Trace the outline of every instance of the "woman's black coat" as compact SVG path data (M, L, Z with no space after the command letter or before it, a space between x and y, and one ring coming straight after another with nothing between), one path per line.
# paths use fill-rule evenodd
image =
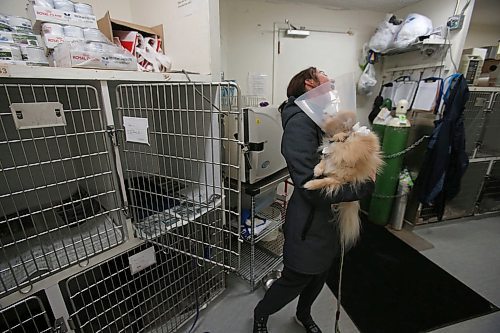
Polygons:
M297 272L305 274L319 274L329 269L339 252L339 240L336 223L331 208L331 204L346 201L353 201L358 200L373 191L374 186L373 182L367 182L355 188L347 184L337 195L327 196L319 190L310 191L303 188L304 184L313 178L313 168L320 160L321 155L318 149L322 141L322 131L294 102L296 98L290 97L282 112L282 123L284 131L281 147L281 151L286 160L290 176L294 184L294 190L288 205L284 230L285 237L284 252L284 265Z

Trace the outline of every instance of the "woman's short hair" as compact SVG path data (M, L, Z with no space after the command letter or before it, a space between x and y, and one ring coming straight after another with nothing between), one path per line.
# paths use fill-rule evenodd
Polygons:
M295 75L290 81L287 90L287 97L296 97L296 98L300 96L306 92L305 87L305 80L310 79L315 80L313 81L318 81L317 74L317 67L310 67L303 70Z

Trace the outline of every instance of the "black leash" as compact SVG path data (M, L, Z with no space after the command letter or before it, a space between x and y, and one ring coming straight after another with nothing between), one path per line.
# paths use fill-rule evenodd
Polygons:
M193 322L188 332L189 333L194 333L194 330L199 319L200 311L199 295L198 290L198 279L199 275L198 272L199 268L194 257L191 258L192 264L193 269L194 267L194 290L195 298L196 310L196 314ZM202 333L211 333L206 331Z
M344 245L342 241L341 242L341 256L339 272L338 294L337 301L337 306L335 320L335 333L340 333L339 320L340 322L341 301L341 293L342 277L344 258Z

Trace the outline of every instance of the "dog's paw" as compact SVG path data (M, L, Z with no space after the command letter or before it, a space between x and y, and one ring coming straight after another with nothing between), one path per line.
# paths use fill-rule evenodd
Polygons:
M322 186L323 181L320 179L314 179L309 181L304 184L304 188L308 190L313 190L320 189L324 186Z
M319 177L319 176L323 175L324 171L324 166L320 163L321 164L317 164L314 169L314 175L315 177Z
M309 181L304 184L304 188L310 190L314 183L314 180L310 180L312 181Z

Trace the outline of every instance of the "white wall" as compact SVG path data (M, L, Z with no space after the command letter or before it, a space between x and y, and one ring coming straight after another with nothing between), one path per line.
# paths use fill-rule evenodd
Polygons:
M7 15L23 16L26 17L26 2L18 0L2 0L0 4L0 13Z
M134 22L140 24L148 26L152 26L160 24L164 24L165 48L166 54L172 58L173 66L173 70L183 70L207 74L218 71L217 65L218 59L214 59L214 69L212 69L212 52L211 35L216 34L218 40L219 31L216 29L218 25L218 0L144 0L140 1L131 1L132 10ZM183 2L188 4L180 9L178 3ZM216 17L211 17L210 13L216 11Z
M102 18L108 9L113 17L122 20L129 21L132 19L132 15L131 4L134 0L83 0L81 1L92 5L94 9L94 12L97 18ZM1 0L0 5L0 13L19 16L26 16L26 7L27 1L21 0Z
M351 29L354 33L353 39L359 51L356 55L356 63L362 46L369 38L378 24L386 14L372 11L350 10L330 10L311 5L291 4L283 4L235 0L220 0L222 66L226 79L235 79L242 89L242 94L248 94L247 77L249 72L255 72L268 75L272 78L273 73L274 33L274 23L279 22L282 26L287 18L292 24L301 25L308 27L326 27L330 30L345 31ZM373 100L358 98L358 115L365 118ZM360 73L359 68L355 65L351 65L344 71ZM316 50L304 49L303 57L307 58L310 53ZM342 54L342 45L337 45L337 52ZM277 103L281 101L273 101Z
M500 2L497 0L477 0L474 9L470 25L469 33L465 43L465 48L478 47L494 45L498 45L498 41L500 40Z
M471 23L464 48L481 47L483 46L498 45L498 41L500 40L500 25L487 25L475 24Z
M94 9L95 14L98 19L104 16L104 15L109 9L111 17L121 20L126 21L132 21L133 15L131 4L135 2L134 0L82 0L82 2L88 3L92 5Z

